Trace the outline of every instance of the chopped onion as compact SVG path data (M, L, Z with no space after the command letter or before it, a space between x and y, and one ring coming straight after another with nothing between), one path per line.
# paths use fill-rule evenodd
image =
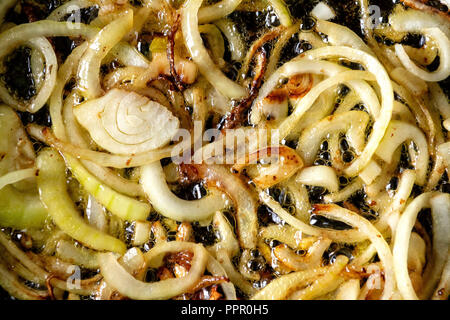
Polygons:
M335 13L333 9L330 6L323 2L319 2L313 9L311 12L311 15L318 19L325 20L330 20L334 18L335 17Z
M139 246L145 244L150 239L151 229L151 223L147 221L136 221L134 224L134 232L132 240L133 246Z

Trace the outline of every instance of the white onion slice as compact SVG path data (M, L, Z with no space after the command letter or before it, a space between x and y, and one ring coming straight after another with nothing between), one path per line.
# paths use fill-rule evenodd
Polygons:
M333 204L323 205L319 204L314 207L314 212L347 223L367 236L372 243L376 248L384 270L385 285L383 290L382 299L389 299L393 296L396 286L396 278L394 274L394 265L391 250L389 246L383 237L373 224L356 213L353 212Z
M434 260L431 273L431 279L427 279L430 283L426 284L427 289L423 292L430 295L439 278L441 272L446 260L450 240L448 230L450 222L448 216L450 203L449 195L435 192L430 192L422 194L413 200L407 207L402 214L398 223L395 238L393 250L394 260L394 269L397 280L398 288L404 299L413 300L418 300L417 295L413 287L409 276L407 264L407 259L410 235L418 215L421 209L429 207L431 202L433 204L432 208L433 228L433 256Z
M121 266L114 255L110 253L99 254L99 260L101 273L108 284L117 290L123 295L135 300L158 300L169 299L185 292L194 287L204 271L208 257L207 252L202 245L188 242L180 242L174 241L170 242L165 242L157 245L145 254L145 261L152 267L159 267L166 253L179 252L183 250L189 250L195 254L191 262L191 268L185 277L179 278L172 278L151 283L147 283L136 279Z
M190 53L193 60L198 66L199 69L202 74L219 92L228 97L233 99L244 98L247 94L247 90L233 81L227 78L215 64L212 60L203 44L203 42L199 32L198 21L198 11L203 1L204 0L187 0L183 6L182 11L182 31L185 43Z
M346 132L349 143L355 148L356 152L360 153L363 150L365 141L365 128L367 127L369 120L369 116L364 111L349 111L347 112L329 116L314 124L305 129L299 139L297 150L302 157L306 165L311 165L313 162L322 141L328 134L333 133Z
M339 182L335 171L331 167L325 166L313 166L302 169L297 175L296 178L296 182L301 183L306 185L319 186L323 187L327 189L331 192L337 192L339 189Z
M318 19L324 20L328 20L332 19L336 16L334 11L330 6L323 2L319 2L313 9L310 14Z
M189 201L178 198L169 188L167 185L163 170L160 163L157 161L149 165L142 167L141 176L141 183L144 190L156 211L167 217L177 221L204 221L212 216L215 212L224 208L226 204L224 199L220 194L212 193L198 200Z
M208 6L200 8L198 12L198 23L201 24L209 23L222 18L233 12L242 1L243 0L223 0Z
M427 175L429 155L428 145L425 136L420 129L413 125L398 121L392 120L382 141L377 149L376 153L380 158L389 163L392 161L393 155L396 150L403 142L413 140L419 150L416 152L410 148L410 154L413 160L417 173L417 183L421 185L425 184Z
M170 113L171 112L158 103L138 94L118 89L113 89L104 96L97 99L92 99L74 108L74 113L78 121L90 134L93 140L103 148L113 153L120 154L132 154L141 153L158 148L168 143L177 132L179 125L179 120Z

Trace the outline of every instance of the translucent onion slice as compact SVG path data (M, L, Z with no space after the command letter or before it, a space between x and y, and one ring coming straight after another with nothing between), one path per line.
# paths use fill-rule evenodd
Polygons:
M214 228L217 230L220 235L220 241L216 243L213 247L215 251L221 250L222 249L226 251L229 257L233 257L240 251L239 244L236 238L233 230L228 220L221 211L217 211L214 216L213 221Z
M133 11L129 10L124 13L116 20L110 23L99 32L96 37L92 39L80 62L77 73L78 79L78 87L84 96L88 99L96 98L102 94L102 91L100 83L100 69L102 61L113 47L120 42L123 37L130 31L133 25Z
M152 164L142 167L141 174L141 183L144 190L156 211L163 215L176 221L203 221L211 217L217 211L223 209L226 205L226 201L221 195L214 192L198 200L189 201L178 198L169 188L167 184L164 172L159 161Z
M367 236L376 248L381 261L383 265L385 284L381 298L385 300L392 297L396 288L396 278L394 274L394 263L390 247L389 246L380 233L373 225L373 224L356 213L333 204L322 205L321 203L314 206L314 212L317 214L322 214L328 217L347 223Z
M233 201L236 211L235 215L237 223L237 232L241 247L248 249L253 249L256 247L258 226L257 207L256 200L248 188L238 176L231 173L229 169L225 167L217 165L202 165L197 167L199 176L204 179L209 187L216 188L226 193L231 200Z
M159 267L162 263L164 256L169 253L187 250L194 253L191 263L191 267L187 275L181 278L172 278L156 282L148 283L140 281L135 278L123 268L112 253L105 253L99 255L100 270L106 282L124 296L138 300L157 300L170 299L187 291L196 285L202 275L203 275L208 258L208 254L202 245L189 242L182 242L172 241L158 244L145 254L145 259L147 264L154 268Z
M29 169L24 169L11 172L8 173L2 176L0 176L0 190L4 187L11 184L30 178L32 178L36 176L36 169L34 168L27 168Z
M233 12L239 5L243 0L223 0L208 6L200 8L198 12L198 23L203 24L211 22L222 18Z
M321 141L329 134L332 133L346 132L347 138L349 142L359 154L363 151L365 142L365 128L367 127L369 120L369 116L364 111L349 111L347 112L329 116L314 124L305 129L299 139L297 150L303 159L306 165L312 165L319 149Z
M28 101L22 101L11 95L3 82L0 86L0 98L9 105L13 106L19 110L34 113L41 109L45 104L51 94L56 82L56 76L58 68L58 65L56 56L52 46L46 38L42 37L27 40L27 44L34 50L32 51L41 53L45 61L45 70L40 70L35 67L37 66L32 64L32 72L34 78L39 78L39 72L45 71L42 79L37 84L38 93Z
M70 156L64 156L67 164L74 176L80 183L86 191L94 196L96 200L112 213L123 219L128 221L145 220L149 214L151 209L150 205L130 197L125 196L115 191L108 186L104 184L86 170L79 161Z
M341 25L327 21L318 19L316 23L315 27L317 31L327 35L329 43L335 46L347 46L356 49L364 51L372 55L372 50L368 47L360 37L350 29Z
M440 64L437 70L430 72L419 67L413 62L404 49L403 45L399 44L395 44L395 51L399 59L406 69L424 81L436 82L446 79L450 74L450 32L448 26L448 22L437 15L433 15L423 12L415 10L408 10L394 14L389 17L389 21L395 31L399 31L424 34L423 35L434 40L438 48L440 59Z
M239 172L248 164L254 164L266 157L270 157L271 161L276 157L276 161L267 166L258 168L258 174L251 180L259 187L265 189L288 179L298 171L303 166L303 162L299 155L291 148L284 146L278 147L271 147L256 151L246 155L245 164L240 165L240 160L237 161L238 164L234 165L233 169Z
M100 98L91 100L81 104L74 108L74 113L79 123L88 130L91 136L96 143L103 148L113 153L120 154L132 154L141 153L158 148L168 143L178 130L179 124L179 120L170 113L166 108L159 104L135 93L126 91L119 89L113 89L104 96Z
M292 25L292 21L290 13L288 8L284 2L283 0L268 0L268 1L272 7L280 21L281 25L288 27Z
M123 253L126 249L126 245L121 241L88 225L81 216L76 208L67 191L66 178L65 173L66 167L63 159L56 151L49 149L45 149L39 154L36 165L39 170L37 179L41 200L46 207L55 224L70 236L76 240L91 248L98 250L105 250Z
M342 270L349 260L345 257L339 255L334 264L328 267L324 267L295 272L282 276L273 280L265 287L251 297L251 300L280 300L285 299L297 290L307 285L322 276L330 272L336 273L337 269Z
M394 268L399 290L404 299L413 300L417 300L418 297L412 285L407 266L407 261L410 236L418 214L422 209L432 206L433 232L433 257L432 266L425 271L424 277L427 281L423 293L425 295L430 295L438 281L446 260L450 241L448 230L450 222L448 213L450 212L450 199L449 195L435 192L428 192L422 194L414 199L406 208L403 212L398 223L395 238L393 250L394 260Z
M392 120L383 139L380 144L376 152L377 156L389 163L391 163L394 153L403 142L413 141L417 147L418 151L414 151L412 147L410 149L410 154L415 166L417 173L417 182L420 186L426 183L426 179L428 167L429 155L428 145L425 136L420 129L413 125L398 121Z
M262 190L259 194L260 200L269 207L282 219L291 226L308 235L317 236L323 236L331 239L338 242L353 243L360 242L366 239L368 237L357 230L335 230L331 229L319 228L312 226L298 219L282 208L280 204L276 201L268 194Z
M348 167L345 169L345 173L350 176L354 176L360 172L370 161L385 133L391 119L393 107L394 97L391 81L383 65L374 57L360 50L356 50L352 48L337 46L329 46L306 52L305 54L309 59L328 58L339 56L362 64L368 72L372 73L375 77L380 89L381 99L381 107L379 115L375 120L372 131L365 148L361 155Z
M446 35L438 28L430 28L428 29L421 30L421 32L428 37L434 39L439 49L440 63L438 69L432 72L425 71L425 70L417 66L411 59L406 52L404 48L401 44L395 44L395 51L398 57L406 69L421 79L425 81L435 82L445 80L450 74L450 41Z
M299 300L310 300L319 299L323 296L337 289L340 284L344 281L343 277L340 274L345 267L348 262L348 258L342 255L337 257L334 263L327 273L313 282L307 287L292 294L288 299Z
M214 23L220 30L224 35L228 41L229 47L231 54L231 59L236 61L240 61L245 55L245 45L241 35L238 31L236 24L231 21L227 19L221 19L214 22Z
M339 189L339 182L335 171L333 168L326 166L313 166L302 169L297 175L296 178L296 182L304 184L304 185L319 186L323 187L327 189L331 192L337 192Z
M203 42L199 32L198 21L198 11L203 1L204 0L187 0L182 8L182 31L185 43L190 53L193 60L198 66L201 73L221 94L233 99L244 98L247 94L247 90L233 81L227 78L215 64L212 60L203 44Z
M421 293L421 297L424 299L430 297L440 279L444 279L445 274L443 274L443 270L448 259L448 251L446 252L450 246L450 235L448 231L450 227L450 194L439 193L431 198L430 201L432 217L433 237L433 261L426 269L424 273L424 286Z

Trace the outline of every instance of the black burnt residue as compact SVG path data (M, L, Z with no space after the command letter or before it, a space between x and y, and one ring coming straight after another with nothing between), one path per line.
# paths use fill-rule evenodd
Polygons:
M20 47L13 52L13 53L6 57L4 64L6 71L1 77L9 91L15 96L25 100L29 100L34 97L36 93L35 82L32 74L31 59L31 49L27 47Z

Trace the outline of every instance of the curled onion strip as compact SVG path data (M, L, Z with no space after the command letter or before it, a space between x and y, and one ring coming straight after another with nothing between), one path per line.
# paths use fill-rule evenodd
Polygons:
M83 148L74 145L63 141L55 137L53 133L48 128L44 128L36 125L30 125L26 128L30 134L37 139L47 144L64 153L67 153L79 159L88 160L105 167L122 168L127 168L141 166L172 156L175 149L181 153L186 149L190 148L190 143L188 144L184 141L178 144L140 154L130 155L115 155Z
M133 11L131 10L126 12L120 17L109 24L100 31L95 38L92 39L88 47L81 60L78 68L79 88L87 99L95 98L101 95L102 91L99 78L101 63L108 53L131 29L133 25Z
M391 81L386 71L381 63L374 57L362 51L350 48L337 46L325 47L306 52L306 56L310 59L324 58L328 57L341 56L355 62L361 63L365 67L367 71L371 72L375 77L380 89L382 100L379 116L375 120L371 134L363 152L349 167L345 169L345 173L350 176L354 176L362 170L368 164L376 150L385 133L391 119L393 107L394 97Z
M29 169L24 169L11 172L8 173L2 176L0 176L0 189L1 189L7 185L13 184L20 181L30 178L32 178L36 176L36 169L32 168L27 168Z
M37 94L29 101L24 102L18 100L11 95L3 83L0 86L0 96L3 101L9 105L13 106L22 111L28 111L32 113L36 112L43 107L50 96L56 83L56 78L58 67L57 59L54 51L49 41L42 37L32 39L28 40L28 44L32 47L34 51L38 50L43 56L45 60L45 74ZM33 70L33 75L37 74L37 70Z
M416 65L409 57L404 48L401 44L395 44L395 50L398 57L406 69L421 79L425 81L435 82L443 80L447 78L450 74L450 41L445 34L438 28L431 28L429 29L420 30L422 33L429 37L434 39L437 44L439 48L440 62L438 69L432 72L425 71Z
M229 49L231 53L231 59L236 61L240 61L244 57L245 45L243 40L237 29L237 26L231 21L227 19L221 19L213 23L220 29L220 30L225 36L228 41L229 45Z
M446 260L450 240L448 232L449 220L448 212L449 208L450 200L448 195L434 192L429 192L420 195L411 202L404 211L399 220L396 232L393 253L395 261L394 268L399 290L404 299L415 300L419 299L412 285L407 266L407 259L410 236L419 211L422 209L430 206L430 201L432 204L433 232L433 261L431 269L425 271L432 278L428 280L426 291L425 289L423 294L430 295L439 278L441 272Z
M281 146L279 147L271 147L256 151L246 155L245 164L238 164L242 162L238 160L236 165L233 166L233 169L239 172L248 164L254 164L258 161L266 157L271 157L272 161L275 155L278 160L266 167L259 168L257 176L251 179L259 188L267 188L279 183L290 178L293 175L303 166L303 162L299 155L292 149L285 146Z
M277 215L287 223L297 229L306 234L316 236L323 236L339 242L354 243L359 242L364 240L368 237L361 233L357 230L343 230L339 231L330 229L317 228L310 225L298 219L290 214L282 208L280 204L276 201L269 195L263 191L259 193L260 197L260 200L273 210Z
M280 300L284 299L301 287L306 285L324 275L331 270L343 267L341 262L330 266L295 272L282 276L273 280L265 287L256 293L251 299L254 300ZM336 260L342 262L342 257ZM348 260L343 258L345 260L344 267Z
M222 18L233 12L239 5L243 0L223 0L214 4L204 7L200 8L198 12L198 23L201 24L209 23Z
M54 10L51 13L47 18L49 20L60 21L68 14L69 14L73 13L75 8L79 10L95 5L95 2L91 0L72 0L65 3Z
M366 112L358 111L349 111L344 113L329 116L314 124L305 129L299 139L297 150L304 160L306 165L312 165L312 164L320 146L321 141L330 133L346 132L349 142L355 149L357 153L361 153L364 147L365 137L365 129L369 121L369 117Z
M198 22L198 11L203 1L204 0L187 0L183 6L182 11L182 31L185 43L190 53L193 60L198 66L199 69L202 74L219 92L228 97L234 99L246 97L247 93L245 88L237 84L233 81L227 78L217 67L212 60L203 44L199 31Z
M376 228L367 220L358 215L358 214L333 204L322 205L321 203L314 206L314 212L318 214L322 214L328 217L336 219L351 225L369 238L376 248L381 261L383 265L385 282L383 293L381 298L385 300L392 297L396 288L396 278L394 274L394 264L392 254L389 246Z
M101 273L108 284L117 290L123 295L132 299L143 300L160 300L172 298L185 292L194 287L199 280L205 269L208 258L207 252L202 245L188 242L181 242L173 241L159 244L154 247L144 255L147 264L153 267L159 267L162 263L165 254L175 252L186 250L193 252L194 256L191 262L191 267L187 275L181 278L172 278L151 283L147 283L136 279L121 266L114 255L110 253L99 254L99 260Z
M377 149L376 153L380 158L389 163L392 161L395 150L405 141L413 140L419 151L410 150L417 174L417 182L420 186L426 183L429 156L428 145L425 136L418 127L405 123L393 120L390 124L382 141Z
M331 192L337 192L339 189L339 182L335 171L333 168L326 166L313 166L305 168L298 173L296 177L296 182L304 184L304 185L321 186L327 189Z
M154 208L163 215L177 221L203 221L211 217L215 212L224 208L226 204L223 198L220 194L212 193L198 200L189 201L178 198L168 187L164 173L160 163L157 161L149 165L143 167L141 173L141 183L143 188Z

